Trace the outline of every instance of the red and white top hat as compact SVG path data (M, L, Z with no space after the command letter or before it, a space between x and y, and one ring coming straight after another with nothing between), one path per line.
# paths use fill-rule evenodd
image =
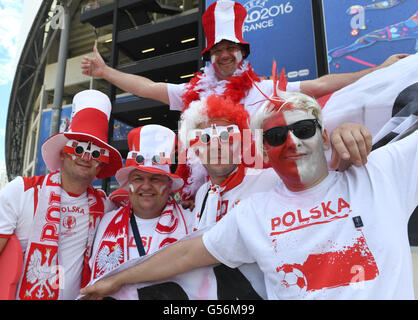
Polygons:
M115 176L121 188L127 190L129 183L129 174L134 170L139 170L152 173L167 175L173 182L172 187L172 191L180 190L184 183L183 179L176 175L171 173L170 169L170 165L174 163L176 143L176 136L174 132L168 128L160 125L148 125L136 128L130 131L128 135L128 143L130 151L128 154L124 168L119 169Z
M72 119L68 131L56 134L47 139L42 146L42 156L46 165L49 170L54 171L59 170L62 164L60 153L65 148L70 149L74 147L77 142L91 142L101 150L97 150L102 153L105 164L97 176L97 178L104 178L113 176L118 169L122 166L122 157L118 151L107 143L108 139L108 132L109 120L112 106L108 96L101 92L96 90L85 90L76 94L73 99L72 114ZM70 140L77 140L74 144L69 143Z
M207 47L202 52L203 59L209 62L210 58L209 52L211 48L222 40L226 40L241 44L245 50L244 59L249 55L250 51L249 43L243 40L243 30L242 30L244 21L247 15L246 9L238 2L227 0L219 0L210 5L202 16L202 21L205 32L207 43Z

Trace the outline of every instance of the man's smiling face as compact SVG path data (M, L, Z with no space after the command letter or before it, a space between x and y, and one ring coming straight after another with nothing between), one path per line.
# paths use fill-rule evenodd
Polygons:
M217 77L221 80L231 77L236 70L243 59L244 52L240 45L230 41L222 40L217 44L210 49L211 63L213 64Z
M224 180L237 168L240 158L240 138L239 137L235 139L229 139L225 142L222 142L217 139L206 145L198 148L195 152L199 157L202 164L206 169L213 183L217 183L218 184ZM199 125L198 129L212 128L212 126L223 127L234 125L234 123L224 119L213 119L208 123Z
M64 175L67 175L77 180L90 182L95 179L95 178L103 167L104 163L93 159L89 156L85 156L81 157L66 153L62 151L61 157L62 162L61 171Z
M268 159L269 164L271 165L289 189L293 191L298 191L306 189L313 186L321 181L327 175L328 171L323 147L323 143L328 141L326 133L322 134L320 129L316 126L314 135L306 139L298 138L290 129L287 133L287 137L283 144L276 146L269 145L267 141L264 141L265 155ZM280 127L290 125L305 119L316 119L310 112L303 110L287 110L276 114L265 121L263 127L263 132L276 127Z
M172 184L172 180L168 176L139 170L133 170L129 176L129 186L130 184L129 197L130 201L134 209L134 213L139 217L146 219L158 217L167 203Z

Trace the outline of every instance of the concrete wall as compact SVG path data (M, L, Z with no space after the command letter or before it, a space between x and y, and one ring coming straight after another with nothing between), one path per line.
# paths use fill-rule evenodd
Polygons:
M86 76L81 73L81 61L84 56L78 56L67 60L65 82L65 87L78 84L89 81L90 77ZM56 81L57 63L55 63L46 66L45 76L44 83L46 91L54 90Z

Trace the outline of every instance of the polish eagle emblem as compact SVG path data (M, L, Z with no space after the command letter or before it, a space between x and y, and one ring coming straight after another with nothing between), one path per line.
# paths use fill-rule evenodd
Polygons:
M36 297L41 300L44 296L44 290L45 288L48 294L48 298L54 298L55 292L51 289L56 285L57 269L55 264L51 266L49 262L50 260L51 249L46 249L45 256L46 259L44 263L42 263L42 254L39 249L35 249L32 254L30 258L29 263L26 274L27 280L30 284L35 284L30 290L26 290L25 295L32 298L32 293L37 289ZM56 252L51 261L56 261L57 256Z
M123 257L123 252L119 244L115 244L112 248L112 252L109 246L105 244L99 252L97 258L97 269L101 271L99 272L102 274L109 272L119 266L121 261Z

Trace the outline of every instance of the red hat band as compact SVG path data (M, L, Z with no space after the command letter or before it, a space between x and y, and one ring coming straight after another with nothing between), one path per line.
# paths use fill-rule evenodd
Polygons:
M74 132L87 134L93 136L102 141L107 143L108 137L108 122L107 115L101 111L97 109L91 108L86 108L77 112L74 116L71 122L68 133Z

